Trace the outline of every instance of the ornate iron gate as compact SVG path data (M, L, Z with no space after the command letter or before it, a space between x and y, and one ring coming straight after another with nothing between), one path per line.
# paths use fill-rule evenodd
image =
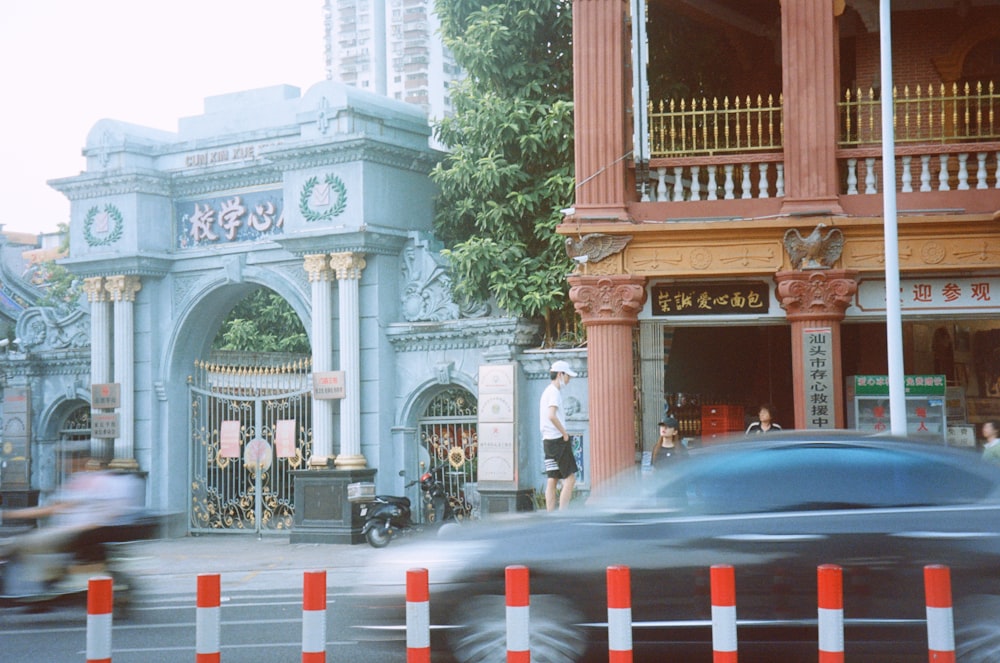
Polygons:
M253 366L196 361L194 375L189 377L192 491L190 507L190 526L193 531L244 531L252 533L287 529L292 526L294 502L291 471L303 467L312 447L310 360L301 359L281 364L268 364L261 355Z
M452 507L459 518L479 518L479 496L476 487L478 458L477 399L462 387L450 387L438 393L431 402L418 423L420 440L430 459L431 468L421 468L422 473L428 469L438 469ZM426 521L430 515L424 512L423 516Z

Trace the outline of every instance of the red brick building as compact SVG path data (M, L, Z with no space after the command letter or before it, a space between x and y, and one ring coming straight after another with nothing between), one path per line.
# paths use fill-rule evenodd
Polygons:
M758 403L775 402L785 428L847 427L862 414L848 394L851 376L886 374L886 357L881 106L879 0L573 0L577 198L559 231L570 237L622 238L626 248L583 264L571 278L571 296L588 330L592 473L595 485L632 464L637 450L648 448L665 408L681 416L682 435L709 442L712 427L737 428L752 420ZM947 421L957 436L1000 410L1000 176L1000 1L922 0L893 4L892 21L896 180L905 372L909 375L943 375L948 386ZM801 258L785 245L797 232L820 259ZM936 421L937 433L945 440L945 423Z

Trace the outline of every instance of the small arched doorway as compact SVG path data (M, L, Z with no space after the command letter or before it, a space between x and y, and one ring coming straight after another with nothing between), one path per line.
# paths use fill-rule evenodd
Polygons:
M69 476L73 467L78 467L77 460L89 458L92 454L91 443L91 406L85 402L79 401L68 413L59 426L57 450L53 478L54 487L59 488Z
M439 470L451 505L459 519L479 517L479 495L476 487L478 455L478 405L476 397L469 391L457 385L449 385L436 393L418 421L418 435L422 449L429 461L429 467L421 467L421 472L433 469ZM422 509L419 517L424 521L428 520L428 513Z

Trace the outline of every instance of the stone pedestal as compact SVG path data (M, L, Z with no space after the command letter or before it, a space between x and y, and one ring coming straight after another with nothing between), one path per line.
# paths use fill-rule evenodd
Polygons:
M533 489L519 489L515 490L505 489L484 489L480 486L479 493L481 500L481 518L487 518L492 515L509 513L534 511Z
M8 490L0 490L0 509L6 509L13 510L37 506L39 498L40 491L24 489L25 490L12 489ZM16 520L12 520L5 524L0 517L0 527L7 525L15 529L19 529L26 526L34 527L37 524L35 519Z
M292 472L294 484L294 513L293 526L290 536L290 543L348 543L353 544L365 542L359 510L359 504L348 501L348 484L374 481L376 469L361 469L323 470L311 469Z

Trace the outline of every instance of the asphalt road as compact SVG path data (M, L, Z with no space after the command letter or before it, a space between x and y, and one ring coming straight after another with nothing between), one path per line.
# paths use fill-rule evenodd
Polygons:
M365 545L289 544L286 537L256 539L252 536L218 535L128 544L123 552L124 566L138 583L127 614L116 613L113 618L112 659L115 663L170 663L195 660L197 576L201 573L219 573L222 599L220 610L220 645L223 661L266 663L302 660L302 591L304 570L326 569L328 590L326 637L328 661L349 660L361 663L389 663L406 661L404 632L387 633L380 641L362 640L344 624L349 620L338 598L374 550ZM81 596L75 603L53 606L40 612L17 608L0 608L0 659L5 663L78 663L86 659L86 604Z

